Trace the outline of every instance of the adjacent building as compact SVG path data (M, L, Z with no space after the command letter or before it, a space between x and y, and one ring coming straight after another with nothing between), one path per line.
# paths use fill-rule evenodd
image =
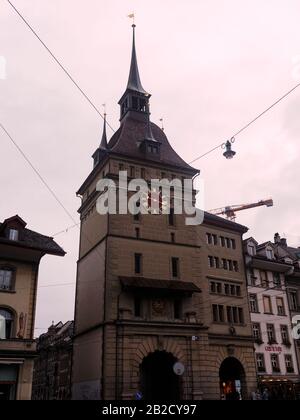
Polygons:
M204 223L198 227L185 225L185 214L175 214L172 205L169 214L99 214L96 208L101 192L96 190L99 179L108 179L116 181L118 194L121 188L118 182L119 172L127 171L128 179L140 178L149 181L153 179L193 179L200 172L188 164L174 151L163 130L150 121L149 103L150 95L142 86L137 65L134 32L129 80L125 91L120 100L120 127L108 142L105 122L101 141L93 156L94 168L77 192L83 200L80 209L81 231L76 290L72 390L72 399L128 400L138 398L149 400L247 398L256 387L256 375L251 325L248 307L246 280L241 236L247 231L245 227L205 213Z
M71 399L71 374L72 364L74 321L69 321L65 323L60 322L55 325L51 325L46 333L42 334L36 341L37 345L37 356L34 363L32 400L67 400Z
M37 289L38 285L38 271L41 258L47 254L59 256L64 256L65 252L49 237L25 228L27 223L18 216L13 216L0 224L0 400L31 400L32 375L34 359L36 355L36 344L34 340L34 327Z
M288 293L287 279L298 279L294 277L296 260L289 255L284 255L282 251L286 243L276 235L274 242L267 242L260 244L253 238L246 239L244 243L245 257L247 268L249 303L255 347L256 362L258 378L258 382L261 388L267 387L270 392L270 397L276 399L292 399L296 398L299 379L299 370L295 343L292 334L292 324L290 308L291 298Z

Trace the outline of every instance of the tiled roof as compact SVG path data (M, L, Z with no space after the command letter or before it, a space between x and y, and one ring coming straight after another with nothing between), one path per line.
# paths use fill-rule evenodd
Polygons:
M22 230L22 234L20 240L16 241L9 240L8 238L0 236L0 243L5 244L9 244L29 248L40 250L46 253L60 256L64 256L66 254L64 250L54 241L52 237L49 237L36 232L25 228ZM0 229L3 224L4 223L0 223Z
M145 158L143 153L139 147L138 142L144 141L147 128L147 122L145 121L134 119L130 117L126 117L117 131L112 137L108 145L109 151L114 153L123 155L127 157L136 158L141 160ZM152 162L157 162L172 166L178 167L192 172L197 173L197 169L193 168L178 155L171 146L163 130L159 128L156 124L151 123L151 127L154 138L161 144L160 148L161 152L160 159L155 158Z

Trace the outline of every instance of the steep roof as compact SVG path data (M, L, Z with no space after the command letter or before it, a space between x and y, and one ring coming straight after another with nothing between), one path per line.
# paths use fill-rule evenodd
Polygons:
M128 157L140 159L144 159L144 155L139 146L139 142L143 141L147 132L147 121L140 120L130 117L126 117L120 127L110 140L108 146L109 151L118 154ZM163 130L153 123L151 123L151 130L155 139L161 144L160 149L161 152L159 160L153 158L153 161L190 171L196 174L198 170L192 167L181 158L174 150L170 144ZM149 156L146 160L151 160Z
M5 220L3 223L0 223L0 244L7 244L12 245L39 250L46 253L59 256L63 256L67 253L54 241L52 237L45 236L39 233L23 227L21 233L18 240L10 240L5 234L4 230L6 226L15 221L22 221L24 226L27 224L17 215Z

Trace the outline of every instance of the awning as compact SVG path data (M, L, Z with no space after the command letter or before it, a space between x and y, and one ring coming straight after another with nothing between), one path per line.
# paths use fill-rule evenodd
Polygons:
M190 295L194 293L201 293L201 289L197 287L194 283L176 280L162 280L152 279L140 277L119 277L124 290L133 291L138 291L142 292L145 291L149 291L158 292L166 294L174 293L179 294L186 294Z

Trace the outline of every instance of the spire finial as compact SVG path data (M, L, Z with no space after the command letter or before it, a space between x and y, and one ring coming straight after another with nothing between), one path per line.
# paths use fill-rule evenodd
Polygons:
M160 118L161 126L162 131L164 131L164 118L162 117Z
M104 113L103 120L104 118L103 131L101 142L100 145L100 149L102 149L106 150L108 145L107 141L106 126L106 116L107 118L106 109L106 104L102 104L104 111Z
M134 28L136 26L135 23L135 13L133 12L128 15L128 16L131 20L132 18L132 27Z
M133 27L132 49L131 61L129 77L128 81L127 88L128 89L139 92L143 94L147 93L144 89L141 83L138 67L137 60L135 42L135 27L136 29L135 21L135 17L134 12L127 16L133 20L132 29Z

